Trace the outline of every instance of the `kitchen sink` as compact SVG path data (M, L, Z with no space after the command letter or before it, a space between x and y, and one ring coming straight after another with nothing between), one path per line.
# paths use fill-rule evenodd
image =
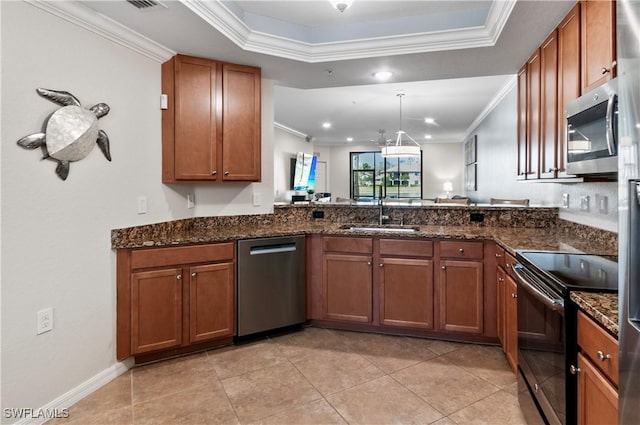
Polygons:
M373 225L347 225L341 226L341 229L356 231L371 232L384 232L407 233L411 233L419 231L419 226L410 226L388 225Z

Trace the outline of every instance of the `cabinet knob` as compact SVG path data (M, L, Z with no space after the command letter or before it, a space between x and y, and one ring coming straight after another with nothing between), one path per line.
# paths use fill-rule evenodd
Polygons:
M581 369L573 365L570 365L569 370L572 375L576 375L577 373L581 372Z
M504 282L504 279L502 278L498 278L499 283L500 282Z
M507 268L511 268L511 264L510 263L506 263L505 265Z
M197 275L197 273L193 272L191 275L191 277L196 277Z
M442 270L446 270L446 266L442 265L444 266L441 266L441 268Z
M379 265L380 268L384 267L384 265L385 264L381 263Z
M495 255L496 258L500 258L503 256L501 254L497 253Z
M597 351L597 356L600 361L604 361L612 358L610 354L605 354L601 351Z
M217 170L216 172L215 170L210 173L213 175L217 175Z
M604 75L610 72L611 70L610 68L602 67L601 70L601 74Z
M225 171L224 174L225 176L229 175L229 171Z
M179 273L176 277L177 280L181 280L182 279L182 275L180 274Z
M462 253L464 253L464 249L463 248L459 248L459 252Z
M371 266L373 264L371 262L367 262L367 265Z
M558 168L550 168L549 167L548 172L554 172L558 171Z

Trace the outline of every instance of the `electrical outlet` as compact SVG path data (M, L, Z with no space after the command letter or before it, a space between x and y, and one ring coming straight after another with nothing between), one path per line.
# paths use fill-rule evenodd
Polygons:
M253 206L256 207L260 206L262 202L262 197L261 193L253 193Z
M590 199L589 196L581 196L580 199L580 210L585 212L589 212L590 208L589 203Z
M195 206L195 199L194 194L188 194L187 197L187 208L189 209L193 209Z
M565 208L569 208L569 194L567 193L563 193L562 196L562 207Z
M138 210L138 214L146 214L147 212L147 200L146 196L138 196L137 201Z
M38 335L47 332L51 331L53 328L53 307L48 307L37 312L37 328L36 330Z
M598 210L600 214L602 214L606 215L608 212L608 200L607 196L600 196L598 200Z

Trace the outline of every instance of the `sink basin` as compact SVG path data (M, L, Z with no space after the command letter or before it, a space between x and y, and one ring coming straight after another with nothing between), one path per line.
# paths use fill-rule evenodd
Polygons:
M386 225L345 225L340 228L342 229L355 231L374 232L384 232L407 233L411 233L416 232L420 229L418 227L410 226Z

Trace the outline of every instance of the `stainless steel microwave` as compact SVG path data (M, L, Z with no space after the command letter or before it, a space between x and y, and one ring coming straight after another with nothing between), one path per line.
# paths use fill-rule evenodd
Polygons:
M566 110L567 122L567 173L577 175L593 175L612 176L616 175L618 167L617 158L617 124L618 114L617 79L614 79L567 104Z

